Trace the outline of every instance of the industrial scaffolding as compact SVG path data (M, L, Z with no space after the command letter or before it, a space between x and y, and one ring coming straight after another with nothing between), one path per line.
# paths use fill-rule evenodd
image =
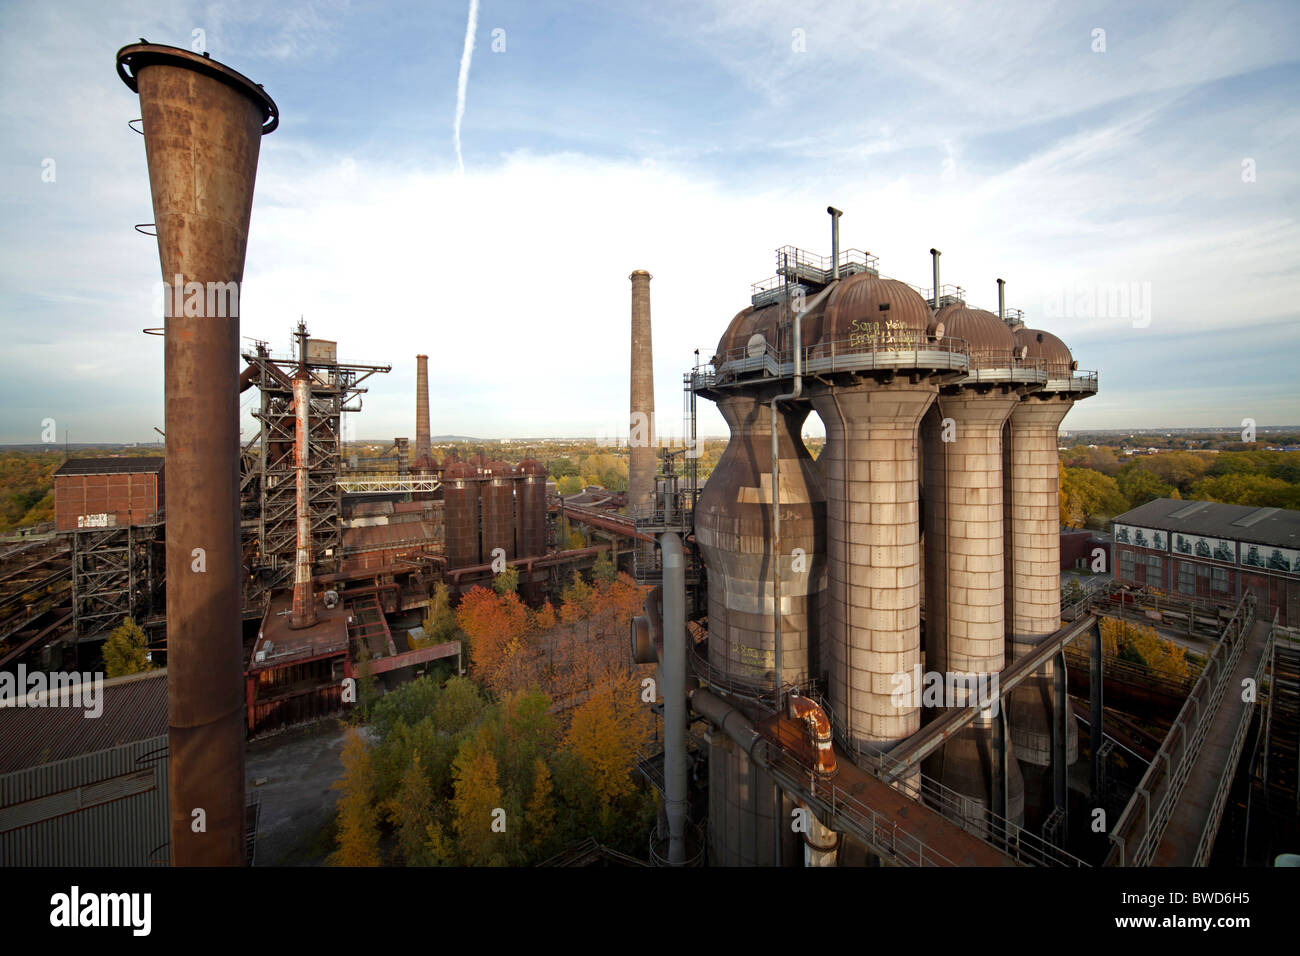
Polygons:
M257 341L254 351L242 354L248 365L243 378L260 390L260 406L253 414L261 429L245 449L241 482L244 509L241 523L245 566L244 617L261 617L272 590L291 587L297 544L296 509L296 475L293 451L296 425L291 381L299 363L298 356L273 356L264 342ZM338 363L335 342L306 338L306 365L311 381L308 451L308 488L314 574L337 573L341 567L342 441L342 413L361 411L361 395L368 390L360 385L374 374L391 372L391 366Z
M165 564L162 553L163 525L156 515L155 522L107 528L79 529L71 534L72 568L72 602L74 634L81 640L112 630L130 616L145 630L162 627L165 598Z

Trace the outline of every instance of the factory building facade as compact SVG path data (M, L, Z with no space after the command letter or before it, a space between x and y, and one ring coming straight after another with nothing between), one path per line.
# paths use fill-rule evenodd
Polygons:
M1234 605L1248 590L1254 592L1263 617L1277 612L1281 626L1300 625L1300 511L1163 498L1150 501L1113 519L1115 579L1120 582L1205 601Z

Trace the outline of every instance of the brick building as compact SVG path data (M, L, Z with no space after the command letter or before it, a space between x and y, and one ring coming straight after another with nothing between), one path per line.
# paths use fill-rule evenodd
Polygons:
M1158 498L1113 519L1115 574L1117 582L1153 587L1167 593L1230 604L1238 601L1246 589L1254 590L1262 614L1270 618L1277 610L1281 625L1300 626L1300 511Z

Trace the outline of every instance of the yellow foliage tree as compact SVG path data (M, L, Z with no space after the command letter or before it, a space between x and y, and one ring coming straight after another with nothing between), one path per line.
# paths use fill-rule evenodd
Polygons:
M1184 648L1160 637L1154 628L1114 618L1102 618L1100 623L1104 655L1121 657L1146 666L1152 673L1178 680L1183 680L1190 676L1191 670Z
M338 804L338 848L328 861L335 866L379 866L381 862L378 832L375 816L373 772L369 748L357 729L348 726L345 730L345 739L341 758L345 774L331 786L342 791Z
M574 712L565 743L583 762L591 776L592 787L600 809L602 825L607 825L614 802L634 789L633 775L638 749L646 735L649 711L639 701L630 681L617 681L594 688L591 694Z
M535 760L532 792L525 810L525 825L530 847L536 849L546 845L553 835L555 820L555 811L552 800L553 792L551 774L544 761L539 758Z
M497 762L484 735L478 734L462 746L453 765L454 795L452 803L453 823L459 857L467 866L504 865L505 834L495 828L500 817L497 811L503 807L503 796L498 781Z

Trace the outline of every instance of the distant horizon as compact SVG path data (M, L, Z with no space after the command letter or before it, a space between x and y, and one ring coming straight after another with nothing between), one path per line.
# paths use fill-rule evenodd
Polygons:
M1082 433L1095 434L1132 434L1198 432L1236 433L1242 428L1239 424L1228 425L1180 426L1134 426L1126 428L1060 428L1058 434L1065 435ZM515 436L502 438L463 436L430 436L433 444L463 444L477 442L498 444L536 442L593 442L599 444L607 441L607 436L574 436L553 435L549 436ZM145 441L119 440L115 441L69 442L66 447L70 449L129 447L166 448L162 440ZM46 443L38 442L0 442L0 449L21 449L59 451L66 446L63 442ZM1294 431L1300 434L1300 424L1288 425L1255 425L1257 434ZM372 438L348 438L343 441L345 445L392 443L393 437L376 437ZM698 435L701 441L727 441L730 436L725 434ZM605 444L610 448L626 448L625 441L615 444ZM822 434L805 431L804 435L821 438ZM671 448L672 442L665 439L665 445ZM414 434L400 437L414 438Z

